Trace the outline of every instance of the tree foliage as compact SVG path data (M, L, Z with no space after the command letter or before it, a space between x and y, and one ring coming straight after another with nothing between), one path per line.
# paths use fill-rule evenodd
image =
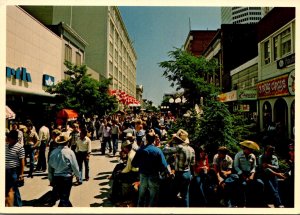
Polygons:
M175 48L175 50L169 52L169 56L171 60L160 62L159 64L164 70L163 75L167 80L171 82L170 87L176 87L176 90L184 89L184 96L187 100L187 104L191 107L198 103L199 103L200 97L204 97L209 99L215 96L217 91L220 90L211 84L206 82L205 77L215 74L215 72L219 67L216 59L207 60L203 57L198 57L194 56L187 52L179 48Z
M190 143L196 150L200 146L205 146L207 150L211 153L210 156L216 153L218 147L222 145L228 147L232 153L236 153L238 149L238 143L242 140L246 138L249 133L244 123L245 121L243 115L229 113L227 105L217 100L217 95L220 94L220 89L212 84L208 83L204 78L208 75L213 75L214 73L219 67L215 59L208 61L203 57L196 57L180 49L176 49L169 52L169 56L172 60L161 62L160 66L165 69L163 76L167 78L171 83L172 87L176 86L176 90L184 89L184 95L187 99L193 114L190 118L183 117L176 120L176 123L170 131L170 133L174 133L180 128L185 129L190 135ZM201 117L197 117L197 115L193 109L195 105L200 103L200 97L204 97L203 113Z
M87 73L87 69L86 65L82 65L78 66L66 61L64 65L68 68L64 73L68 76L65 79L53 86L46 89L45 91L55 95L58 101L56 108L58 110L64 108L68 108L76 110L79 114L83 115L89 115L96 114L101 116L108 112L112 111L117 108L117 103L116 99L108 94L108 89L111 82L110 78L99 81L92 78Z

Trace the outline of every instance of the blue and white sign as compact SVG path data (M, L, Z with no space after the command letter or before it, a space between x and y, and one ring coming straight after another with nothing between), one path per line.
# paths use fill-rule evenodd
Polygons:
M32 82L31 76L30 73L27 72L26 68L20 67L22 68L17 68L16 70L12 68L8 67L6 67L6 77L9 78L14 77L15 79L24 81L28 82Z
M45 74L43 76L43 86L45 86L49 87L54 85L55 78L52 76Z

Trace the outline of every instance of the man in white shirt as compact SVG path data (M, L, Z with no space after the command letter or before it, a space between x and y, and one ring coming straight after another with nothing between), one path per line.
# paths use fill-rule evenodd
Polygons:
M86 129L82 129L80 133L80 138L77 140L76 151L77 156L77 160L79 167L80 176L77 183L82 184L82 164L84 161L85 169L85 180L88 181L89 179L89 159L91 151L91 141L89 137L87 137L87 131Z
M105 154L105 150L106 148L108 143L109 149L109 153L113 152L112 151L111 136L111 127L107 124L109 123L105 122L103 127L103 131L102 133L103 137L103 141L101 143L101 152L103 156Z
M45 122L42 127L39 130L39 137L40 141L39 152L38 162L37 164L36 171L46 171L46 156L45 154L46 146L50 139L50 135L49 128L45 126Z

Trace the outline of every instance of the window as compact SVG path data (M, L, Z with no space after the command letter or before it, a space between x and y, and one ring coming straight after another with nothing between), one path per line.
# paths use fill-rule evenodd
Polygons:
M113 55L113 45L110 41L109 43L109 53L112 57Z
M81 65L81 54L78 52L76 52L76 65Z
M72 48L67 44L65 44L65 60L71 62L72 62Z
M278 55L278 36L277 36L273 38L273 43L274 49L273 47L274 51L274 61L276 61L277 60L279 56Z
M109 62L109 72L110 76L113 76L113 64L110 60Z
M290 28L287 29L281 33L281 52L282 56L284 56L290 53L291 51L291 35Z
M269 41L265 41L263 47L264 45L264 62L265 64L269 64L270 62L270 43Z

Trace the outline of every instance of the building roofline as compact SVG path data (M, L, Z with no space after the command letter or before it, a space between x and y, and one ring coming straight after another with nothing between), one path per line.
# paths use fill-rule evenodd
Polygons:
M119 19L124 30L126 36L129 42L129 44L131 48L136 59L137 59L137 55L133 46L133 42L132 42L130 37L129 36L126 26L124 22L121 14L118 7L117 6L113 6L115 9L117 13L120 18L121 19Z
M89 45L76 31L67 24L63 22L60 23L63 29L65 30L73 36L86 47L87 46Z
M204 50L202 54L205 55L206 53L214 43L219 36L220 32L221 34L221 29L217 29L216 31L217 31L215 35L209 43L205 50Z
M248 61L241 65L230 71L230 76L232 76L247 68L248 68L258 63L258 56L256 56L256 57Z

